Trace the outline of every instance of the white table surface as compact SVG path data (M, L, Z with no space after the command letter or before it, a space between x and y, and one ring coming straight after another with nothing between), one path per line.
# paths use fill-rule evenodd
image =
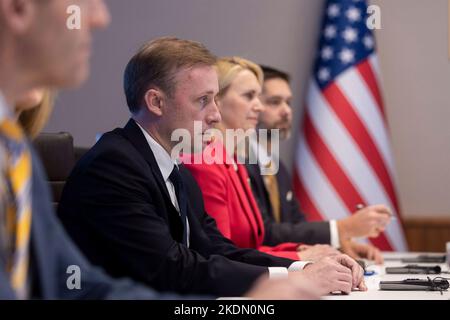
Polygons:
M442 293L438 291L393 291L379 290L379 281L398 281L410 278L419 279L427 279L427 275L432 279L437 276L441 276L446 278L450 278L450 274L431 275L411 274L385 274L385 267L391 267L404 266L408 264L417 264L423 266L431 266L440 265L443 271L448 271L449 269L448 264L424 263L403 263L400 261L400 257L416 256L421 253L397 253L385 252L383 255L385 259L384 265L372 265L366 268L376 272L376 274L371 276L365 276L365 281L369 291L361 292L355 291L350 293L349 295L331 295L323 297L323 299L330 300L450 300L450 290L444 291Z

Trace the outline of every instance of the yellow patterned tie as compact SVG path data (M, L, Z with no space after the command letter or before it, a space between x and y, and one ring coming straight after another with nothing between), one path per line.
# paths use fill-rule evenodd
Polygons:
M271 204L273 215L274 218L277 223L280 222L281 218L281 209L279 191L277 179L275 174L271 172L269 172L269 174L263 176L264 183L266 187L267 191L269 195L269 199ZM266 167L266 168L271 169L273 168L272 160Z
M29 246L32 211L31 208L31 156L22 129L12 120L8 119L4 119L0 121L0 139L3 144L6 155L6 168L4 168L9 192L6 205L6 229L9 235L11 252L9 256L7 268L10 273L10 279L12 287L15 291L19 299L25 299L28 295L27 281L29 261Z

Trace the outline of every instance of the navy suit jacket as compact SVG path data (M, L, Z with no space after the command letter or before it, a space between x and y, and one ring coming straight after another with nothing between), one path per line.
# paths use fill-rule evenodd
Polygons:
M329 222L307 222L304 213L300 210L300 206L293 193L291 181L292 181L284 164L280 160L279 170L276 176L278 184L280 201L280 222L278 223L274 220L273 212L266 187L258 164L247 164L246 166L250 179L253 193L256 199L262 215L266 232L265 235L264 244L272 246L285 242L299 242L307 244L330 244L331 240Z
M134 120L130 120L126 126L104 134L94 147L86 153L76 165L64 188L58 212L68 232L90 260L95 264L102 265L112 276L127 276L161 290L231 296L242 295L259 276L268 272L267 266L288 266L294 261L261 253L256 250L238 248L218 231L215 221L205 212L202 193L194 178L184 166L180 164L180 172L185 188L188 193L188 215L190 231L190 248L182 244L182 223L177 210L173 206L156 160L144 135Z
M111 278L98 268L91 265L83 256L71 240L56 217L51 200L48 186L42 166L34 150L31 149L32 153L32 210L33 214L31 230L30 251L32 261L30 274L34 280L32 284L34 291L39 295L32 298L53 299L176 299L181 297L175 295L163 295L125 279L117 280ZM9 284L8 276L0 264L0 299L15 299L15 294ZM67 281L71 273L66 273L69 265L75 265L80 268L81 282L81 289L68 290Z

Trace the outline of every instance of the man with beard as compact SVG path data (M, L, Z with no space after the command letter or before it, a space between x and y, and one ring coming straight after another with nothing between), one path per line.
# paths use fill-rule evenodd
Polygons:
M258 203L264 222L266 231L265 240L265 245L273 245L283 242L302 242L309 245L314 244L325 244L321 246L314 246L317 257L321 256L329 250L329 246L340 249L354 258L367 258L382 264L383 259L379 250L373 246L357 243L351 240L352 237L376 237L382 231L389 221L390 209L383 205L368 206L359 210L349 217L344 219L319 222L307 222L292 191L292 179L285 165L279 160L278 172L271 174L260 174L267 170L267 161L246 165L251 180L252 190ZM279 129L279 137L287 140L290 136L292 121L292 91L290 85L290 76L286 73L271 67L262 66L264 74L264 82L261 100L265 108L260 114L259 123L259 128L268 130ZM261 158L276 160L277 155L269 155L271 139L269 135L267 146L255 142L253 146L258 155L264 154ZM309 248L306 244L303 248Z

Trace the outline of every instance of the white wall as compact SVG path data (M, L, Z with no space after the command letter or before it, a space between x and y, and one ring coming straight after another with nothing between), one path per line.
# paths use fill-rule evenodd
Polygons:
M305 85L309 75L317 43L323 0L107 0L113 19L110 28L97 34L92 63L92 76L81 90L62 92L58 99L56 109L45 131L69 131L74 135L76 144L89 146L94 143L96 133L107 131L126 122L128 115L122 88L122 72L129 58L144 41L163 35L172 35L202 42L217 55L240 55L260 63L276 66L292 74L295 93L296 120L301 113ZM386 108L391 131L393 151L397 166L400 200L405 216L422 215L450 215L450 127L447 123L450 118L450 65L447 53L447 0L374 0L382 9L382 28L377 34ZM294 139L283 145L283 159L291 165Z
M294 76L293 86L299 89L297 96L299 102L302 95L303 85L310 69L319 23L318 16L321 12L322 0L228 0L224 1L218 0L107 0L112 14L112 24L108 29L97 34L92 62L92 75L86 85L80 90L62 93L57 102L57 107L47 128L50 131L67 130L74 135L76 143L89 146L94 143L96 133L108 130L115 126L122 126L127 119L128 115L122 88L122 74L127 61L143 42L159 36L170 35L202 42L213 52L218 55L239 55L261 63L271 64L291 72Z
M448 57L448 13L446 0L397 0L393 1L380 0L372 2L380 5L382 12L382 29L378 33L379 54L383 78L383 86L387 113L391 131L393 150L397 166L401 203L406 216L419 215L450 216L450 61Z

